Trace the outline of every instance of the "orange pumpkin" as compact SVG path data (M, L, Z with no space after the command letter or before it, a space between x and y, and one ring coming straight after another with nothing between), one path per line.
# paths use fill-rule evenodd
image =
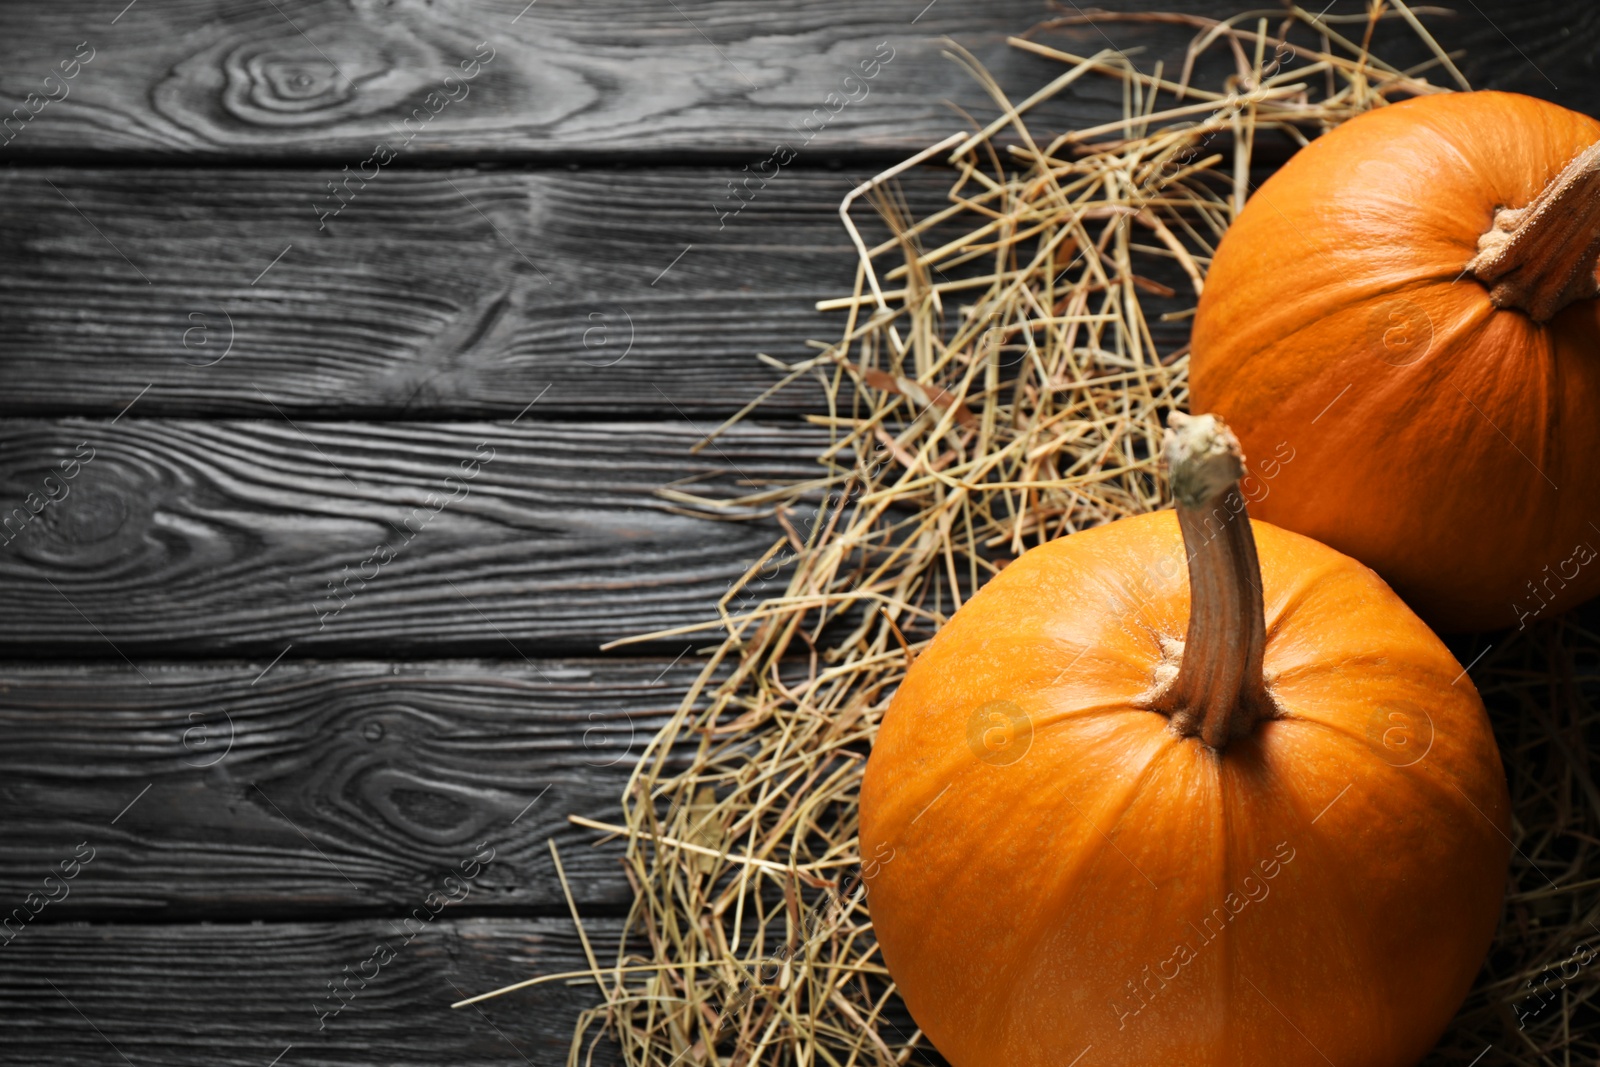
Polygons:
M1452 630L1524 625L1600 593L1600 341L1596 264L1600 240L1600 122L1537 99L1497 91L1424 96L1362 115L1313 142L1257 190L1218 247L1194 321L1191 402L1230 420L1249 455L1293 454L1281 475L1252 493L1255 514L1368 562L1435 627Z
M866 896L885 962L917 1023L955 1067L1182 1064L1239 1067L1413 1065L1438 1037L1468 991L1496 928L1509 856L1507 789L1486 715L1469 679L1436 636L1367 567L1310 539L1249 520L1233 482L1241 472L1237 442L1212 417L1176 417L1168 445L1179 509L1117 521L1029 550L959 610L911 667L883 721L861 787L861 854L875 857Z

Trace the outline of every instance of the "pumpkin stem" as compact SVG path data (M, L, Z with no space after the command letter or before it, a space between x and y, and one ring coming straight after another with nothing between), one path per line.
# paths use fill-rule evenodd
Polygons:
M1600 258L1600 142L1578 155L1524 208L1499 208L1490 229L1479 238L1478 253L1466 266L1490 291L1490 299L1497 308L1524 310L1535 322L1547 322L1570 303L1600 295L1596 279L1597 262Z
M1153 698L1152 705L1169 715L1174 729L1184 736L1198 736L1209 746L1220 751L1229 741L1248 734L1260 720L1276 714L1264 677L1265 622L1260 568L1252 529L1238 481L1246 469L1238 440L1220 419L1212 415L1188 416L1174 411L1169 417L1164 446L1188 563L1191 614L1176 676Z

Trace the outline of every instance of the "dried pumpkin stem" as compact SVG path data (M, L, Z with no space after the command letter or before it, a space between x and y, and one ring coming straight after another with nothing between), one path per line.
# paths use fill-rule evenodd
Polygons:
M1238 482L1245 469L1238 440L1219 418L1209 415L1193 417L1174 412L1170 417L1164 443L1188 565L1191 595L1188 628L1177 674L1155 701L1181 735L1198 737L1218 751L1274 712L1264 679L1265 624L1260 570L1254 537Z
M1490 299L1497 308L1523 310L1537 322L1546 322L1571 303L1600 295L1596 280L1597 263L1600 259L1600 142L1575 157L1527 207L1498 209L1491 228L1479 238L1478 251L1466 268L1490 290Z

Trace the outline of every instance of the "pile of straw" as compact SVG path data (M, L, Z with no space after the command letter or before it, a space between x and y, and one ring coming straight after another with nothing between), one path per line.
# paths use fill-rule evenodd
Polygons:
M1516 631L1455 643L1462 663L1477 661L1471 673L1489 709L1508 775L1512 801L1514 846L1505 914L1486 967L1431 1062L1478 1066L1600 1064L1600 790L1593 753L1600 752L1600 605L1591 604L1564 617Z
M622 943L589 961L605 1002L580 1018L569 1063L585 1063L606 1040L634 1067L714 1064L885 1065L939 1061L907 1015L877 954L862 890L874 858L858 856L856 794L879 717L916 652L972 591L1027 548L1075 530L1163 506L1166 492L1156 460L1164 415L1186 399L1185 326L1217 242L1250 193L1251 155L1264 135L1302 143L1357 114L1401 97L1437 91L1425 71L1466 83L1418 18L1436 12L1375 0L1366 15L1335 19L1292 8L1219 22L1185 15L1095 16L1193 25L1197 33L1181 71L1142 73L1118 50L1081 57L1040 43L1056 28L1088 21L1084 14L1055 20L1010 43L1066 64L1065 72L1025 100L1013 103L969 54L952 44L949 54L990 92L1001 117L925 151L852 192L840 214L861 255L852 295L818 305L844 314L841 337L782 374L822 382L829 414L811 420L832 433L815 478L719 502L674 489L678 505L722 516L774 515L781 533L722 601L716 646L671 723L654 739L627 788L622 825L575 821L627 839L626 869L637 896ZM1595 680L1594 635L1577 663L1572 626L1554 625L1497 649L1476 670L1499 714L1517 805L1519 849L1507 924L1486 973L1440 1052L1440 1062L1523 1063L1552 1063L1563 1049L1593 1060L1595 1039L1571 1028L1575 1010L1596 991L1600 963L1547 983L1587 934L1573 925L1594 917L1600 802L1583 753L1590 718L1580 682ZM1046 139L1027 126L1028 112L1075 82L1101 77L1121 82L1122 118ZM891 179L926 159L954 168L947 207L915 219ZM1386 22L1424 42L1433 59L1399 71L1371 53L1375 32ZM852 202L865 198L877 209L887 236L870 246L853 221ZM1191 84L1198 61L1223 57L1235 69L1215 91ZM785 580L779 596L749 591L776 576ZM1539 987L1543 1009L1511 1011Z

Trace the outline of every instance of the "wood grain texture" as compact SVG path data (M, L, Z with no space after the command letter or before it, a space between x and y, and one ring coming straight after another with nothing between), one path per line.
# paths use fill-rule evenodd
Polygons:
M1051 13L1041 0L1003 0L986 4L897 0L871 5L825 0L779 8L700 0L663 5L643 0L613 0L600 6L580 0L352 3L312 0L252 8L211 0L140 6L111 24L115 6L99 0L71 0L20 20L6 42L1 110L35 111L0 152L14 159L76 153L325 159L354 164L387 142L406 160L470 156L564 161L655 153L710 156L768 152L780 141L810 153L903 150L947 135L959 121L942 101L993 111L981 90L940 54L942 35L958 37L1005 80L1024 90L1053 75L1056 65L1006 48L1003 40ZM32 103L64 90L39 85L87 39L93 55L58 102ZM491 56L469 83L445 83L478 55ZM442 105L430 93L460 97Z
M542 410L592 416L726 417L780 378L758 351L791 363L814 355L807 338L836 339L844 317L816 313L815 300L850 292L856 260L837 214L840 199L866 172L791 172L731 199L727 184L739 171L718 169L561 171L532 174L467 171L396 172L350 186L346 207L321 230L315 206L328 210L333 171L48 169L0 173L0 290L9 294L0 311L0 414L116 414L143 391L136 414L362 417L512 417L537 394ZM777 396L767 411L776 415L823 409L821 388L802 382ZM931 211L942 203L949 177L928 172L905 183L913 207Z
M698 475L710 492L731 490L738 481L794 480L818 470L808 461L825 439L815 428L742 426L697 457L689 453L707 428L690 423L548 424L535 406L519 423L378 424L265 421L214 422L159 420L0 420L0 520L15 539L0 548L0 641L13 650L139 661L156 654L183 658L235 651L272 658L292 642L295 655L394 655L400 651L504 657L591 653L604 641L715 618L715 601L781 534L774 524L731 523L682 514L656 494L664 484Z
M329 923L162 925L58 925L29 929L0 952L0 1059L7 1063L36 1065L130 1064L175 1067L258 1067L299 1065L389 1067L556 1067L565 1063L577 1012L600 998L594 985L546 984L473 1007L451 1010L452 1001L536 975L574 970L587 966L571 919L454 919L448 906L407 943L405 927L382 920ZM584 924L597 953L614 960L619 921L590 919ZM327 1017L330 981L373 974L335 1017ZM394 954L385 965L368 964L382 943ZM602 1048L597 1065L617 1062Z
M260 7L205 0L123 7L115 0L66 0L13 13L4 43L2 112L23 108L3 153L12 158L87 153L361 160L380 142L410 139L405 158L460 156L566 160L578 155L766 153L779 141L804 141L807 152L900 151L936 140L957 123L943 101L991 114L994 106L939 53L946 34L974 51L1011 91L1023 96L1060 68L1006 48L1003 39L1054 13L1038 0L855 3L825 0L778 8L699 0L661 6L648 0L445 2L304 0ZM1600 38L1600 13L1557 0L1477 0L1453 20L1437 20L1436 33L1447 48L1468 50L1467 71L1477 85L1537 92L1590 108L1585 76ZM1152 68L1156 57L1177 58L1187 33L1110 21L1057 34L1077 50L1119 47ZM1084 122L1103 121L1120 107L1120 90L1087 82L1069 93L1062 110ZM862 90L844 82L881 42L894 56ZM1228 18L1240 8L1227 0L1168 0L1161 8ZM43 82L77 54L82 41L93 53L69 83ZM445 83L478 54L493 55L469 83ZM1137 0L1115 0L1102 6L1118 12L1151 7ZM1335 0L1333 14L1360 11L1362 0Z
M597 834L570 826L568 813L615 822L627 775L700 668L694 655L677 660L439 661L406 663L297 661L141 666L150 683L128 666L6 666L0 673L0 811L0 915L37 892L29 923L115 917L166 921L403 913L484 840L498 856L456 913L564 914L566 908L545 841L557 840L577 900L616 909L632 901L615 846L593 848ZM58 867L84 841L95 856L62 891Z

